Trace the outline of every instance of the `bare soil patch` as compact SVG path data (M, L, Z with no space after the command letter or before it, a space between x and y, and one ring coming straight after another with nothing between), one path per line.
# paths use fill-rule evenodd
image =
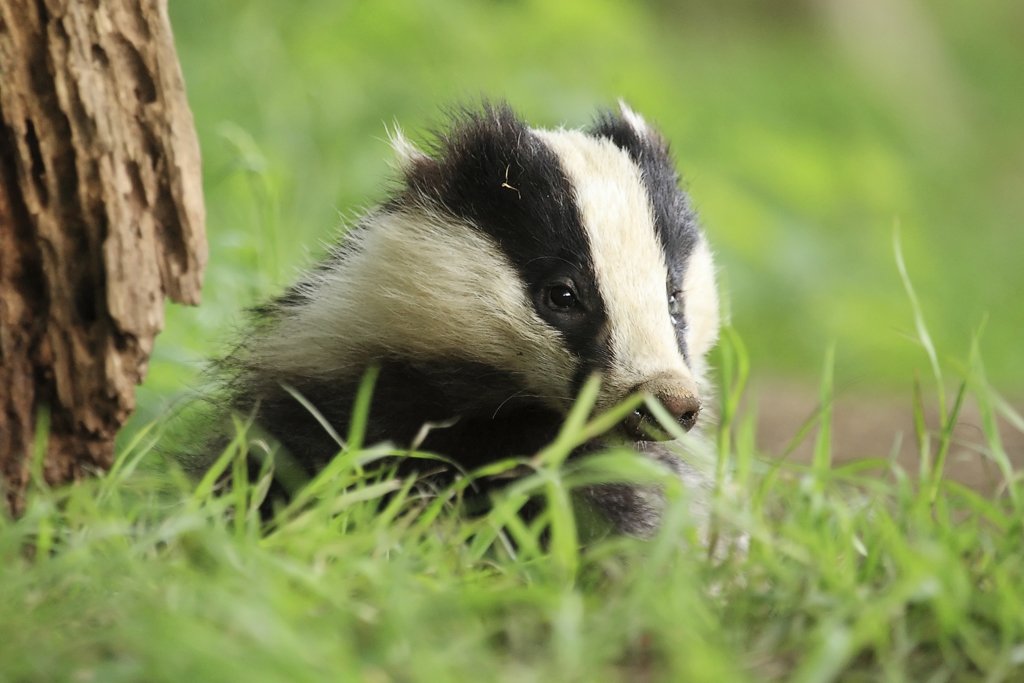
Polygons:
M910 395L891 393L870 394L857 390L837 391L833 407L833 459L838 464L861 458L895 456L908 473L916 475L919 465L918 444L915 436ZM818 387L788 380L758 380L747 394L746 410L756 410L757 442L762 452L771 457L782 457L803 424L819 410ZM995 493L1002 478L991 457L976 402L968 396L954 432L954 442L946 462L946 477L981 491ZM1024 468L1024 433L1002 419L999 428L1004 449L1017 469ZM813 451L814 430L788 456L796 462L809 462ZM928 428L935 435L939 430L938 411L936 405L926 405L925 415ZM1015 401L1015 409L1022 413L1022 401Z

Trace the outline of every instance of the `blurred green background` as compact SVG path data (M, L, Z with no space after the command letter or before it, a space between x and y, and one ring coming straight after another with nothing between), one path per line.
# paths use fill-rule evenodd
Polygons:
M992 0L791 0L706 3L596 0L522 1L170 0L171 17L202 147L211 253L201 308L171 307L140 397L139 421L151 419L196 382L203 358L225 348L243 308L278 290L316 257L346 219L381 199L390 185L385 126L398 121L414 140L424 140L446 104L505 97L535 126L580 125L621 96L667 134L717 253L733 321L749 346L755 374L815 380L826 345L836 341L838 385L878 389L905 387L925 362L913 340L912 312L898 277L892 250L894 226L899 223L907 263L940 351L963 358L972 333L987 317L982 346L994 385L1014 395L1024 388L1019 346L1024 324L1024 229L1024 3Z

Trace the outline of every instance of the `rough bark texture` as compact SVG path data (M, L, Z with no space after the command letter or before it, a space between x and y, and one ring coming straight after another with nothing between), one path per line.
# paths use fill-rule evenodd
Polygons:
M163 298L197 304L206 253L198 146L173 43L165 0L0 0L0 489L14 514L22 509L40 414L50 414L42 472L49 483L67 482L111 465L115 435L135 407L134 387L143 378L154 339L163 325Z

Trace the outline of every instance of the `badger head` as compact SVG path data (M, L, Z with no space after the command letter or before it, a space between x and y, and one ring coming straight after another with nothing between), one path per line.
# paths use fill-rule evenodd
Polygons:
M301 460L313 442L296 438L298 417L275 387L289 383L344 429L353 386L370 363L383 366L370 418L371 436L408 442L424 423L457 419L454 425L436 432L423 446L473 464L490 456L527 455L551 438L585 380L595 372L602 377L597 409L610 408L638 390L652 394L687 431L700 421L705 388L705 356L717 337L718 311L712 257L663 138L627 107L601 114L587 130L541 130L530 128L505 105L460 114L431 150L420 152L400 135L393 136L403 183L391 198L352 229L329 259L265 311L271 321L249 343L247 392L262 401L261 418ZM620 432L635 443L651 439L650 418L642 407L622 425Z

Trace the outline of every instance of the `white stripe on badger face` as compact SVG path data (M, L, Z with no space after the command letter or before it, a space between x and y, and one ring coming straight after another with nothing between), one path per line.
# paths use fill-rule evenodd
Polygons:
M595 138L578 131L533 131L555 151L575 190L575 196L590 243L598 288L606 306L613 362L605 374L599 408L606 407L623 399L640 384L660 375L670 375L694 381L680 352L668 308L666 283L668 271L660 241L655 230L651 204L639 170L627 153L608 140Z
M718 337L719 327L719 305L715 277L713 258L706 240L702 235L689 258L683 280L683 293L687 326L685 334L686 346L689 354L691 369L702 388L707 393L705 383L706 355L714 345Z
M424 211L413 213L383 213L366 218L374 223L350 234L349 254L316 276L305 288L308 299L288 309L272 334L257 339L253 358L270 374L330 377L361 372L370 359L390 354L425 361L474 361L517 374L524 384L523 396L537 396L561 412L573 401L570 388L576 365L557 332L542 321L524 291L519 275L498 246L479 230L447 217Z

